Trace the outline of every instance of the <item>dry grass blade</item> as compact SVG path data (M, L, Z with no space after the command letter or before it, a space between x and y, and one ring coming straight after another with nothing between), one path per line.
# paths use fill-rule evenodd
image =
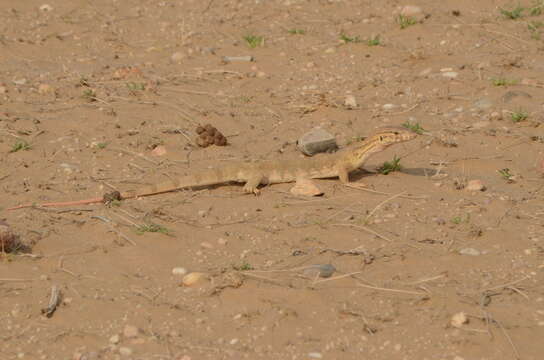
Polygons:
M336 224L330 224L333 226L341 226L352 227L356 229L359 229L374 235L380 238L389 242L393 242L393 240L370 229L364 226L360 225L350 224L346 224L338 223Z

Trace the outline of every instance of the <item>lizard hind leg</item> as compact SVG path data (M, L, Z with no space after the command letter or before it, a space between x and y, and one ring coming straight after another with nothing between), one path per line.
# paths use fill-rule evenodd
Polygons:
M251 176L247 179L245 184L243 188L244 192L253 194L258 195L260 194L260 189L259 191L258 187L262 182L264 177L260 174L256 174Z

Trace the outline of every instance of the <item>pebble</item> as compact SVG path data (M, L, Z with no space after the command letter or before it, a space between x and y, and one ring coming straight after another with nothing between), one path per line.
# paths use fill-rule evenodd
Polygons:
M136 326L130 325L125 325L123 332L124 337L129 338L134 338L138 336L139 334L139 330Z
M477 256L481 255L481 252L479 250L472 248L465 248L460 250L459 249L459 254L464 255Z
M336 268L331 264L318 264L314 265L311 265L306 267L303 272L304 275L310 277L314 277L318 276L323 278L327 278L333 275L336 270Z
M44 12L48 12L53 10L53 7L51 5L47 4L44 4L39 7L39 10Z
M120 341L120 336L118 334L114 334L116 335L111 336L109 340L110 343L114 344L118 344Z
M183 276L187 274L188 272L188 270L186 268L182 267L176 267L172 269L172 274L178 276Z
M468 180L466 187L464 188L469 191L485 191L486 187L483 184L481 180L478 179Z
M38 93L42 94L46 94L52 92L53 90L53 88L48 84L40 84L38 87Z
M332 47L328 48L325 51L325 53L329 54L334 53L336 52L336 48Z
M499 112L493 112L490 114L490 118L493 120L502 120L502 114Z
M291 193L295 195L308 196L319 196L323 195L323 191L321 191L317 185L311 180L307 179L298 179L295 184L290 190Z
M201 242L200 246L203 248L208 249L213 249L213 245L211 243L207 242Z
M353 95L347 95L345 98L344 102L344 106L348 109L353 109L357 108L358 105L356 99Z
M25 85L27 83L27 79L23 78L19 79L12 80L14 81L12 82L16 85Z
M432 71L432 68L428 67L430 68L427 68L421 71L418 75L420 77L425 77L429 75Z
M133 352L131 348L127 347L120 347L119 349L119 353L124 356L128 356L132 355Z
M391 110L397 107L395 106L397 105L393 104L387 103L389 104L385 104L381 107L385 110Z
M182 52L174 52L176 53L172 54L171 59L173 62L179 62L186 58L186 55Z
M4 94L7 93L7 88L4 86L0 86L0 94Z
M464 312L460 312L453 315L450 321L450 324L454 327L460 328L464 323L465 325L469 321L467 316Z
M519 97L529 99L533 98L531 97L533 96L528 93L523 91L507 91L502 97L502 101L505 103L511 102L514 98Z
M192 286L197 285L206 281L207 279L207 274L199 272L193 272L184 276L182 280L182 284L185 286Z
M297 144L297 148L305 154L310 156L314 155L318 153L331 151L337 149L337 145L335 137L331 134L322 128L316 127L303 135L298 139Z
M480 98L473 103L473 106L477 108L477 109L484 110L491 108L493 106L493 102L490 99L486 98Z
M471 127L474 129L481 129L486 127L490 125L490 121L482 120L483 121L479 121L472 124Z
M323 355L321 353L317 352L310 352L309 354L308 352L308 357L314 359L322 359L323 357Z
M228 241L228 240L223 238L219 238L217 241L218 244L223 246L227 245Z
M162 156L166 154L167 152L166 148L164 146L160 145L158 146L156 146L151 152L152 155L155 156Z
M453 79L458 77L458 73L454 71L447 71L442 73L442 76L448 78Z
M422 9L420 7L412 5L406 5L401 9L400 14L406 16L414 16L419 14L422 13Z

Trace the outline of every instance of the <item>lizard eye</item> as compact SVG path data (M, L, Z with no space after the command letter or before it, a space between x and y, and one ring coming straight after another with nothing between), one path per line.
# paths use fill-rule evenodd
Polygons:
M379 136L379 141L383 141L384 139L384 137L383 136Z

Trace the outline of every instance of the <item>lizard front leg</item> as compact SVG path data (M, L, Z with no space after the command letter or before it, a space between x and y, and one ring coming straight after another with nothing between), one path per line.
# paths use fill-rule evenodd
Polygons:
M340 181L344 185L357 188L357 187L362 188L366 188L366 186L364 183L350 184L349 171L348 167L344 165L337 165L336 168L337 173Z
M349 172L346 165L341 164L339 164L335 166L337 174L337 175L342 183L345 184L349 183L350 179L349 178Z
M252 193L256 195L257 195L261 192L258 188L258 186L262 183L263 179L264 178L262 174L255 174L248 177L248 178L243 188L243 190L247 193Z

